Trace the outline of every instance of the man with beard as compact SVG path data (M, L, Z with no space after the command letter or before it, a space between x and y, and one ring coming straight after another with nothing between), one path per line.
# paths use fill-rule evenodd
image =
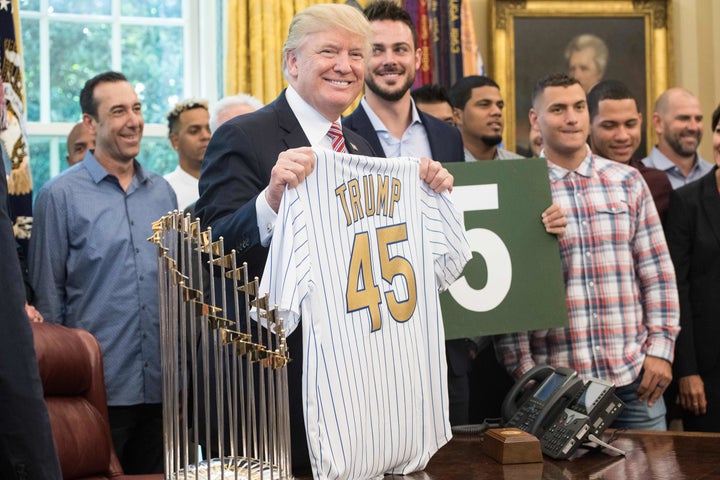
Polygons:
M473 75L458 80L451 88L450 95L455 123L461 134L464 147L464 157L466 161L509 159L523 158L522 156L498 147L502 140L504 125L503 113L504 103L499 87L495 81L488 77Z
M418 110L410 94L410 89L421 61L421 49L417 48L416 30L408 13L392 1L380 0L369 4L364 11L373 29L372 52L365 65L365 96L356 110L342 121L343 126L358 133L366 139L378 155L388 157L409 156L430 158L442 162L460 162L464 160L462 138L456 129L441 121ZM471 356L477 347L470 339L455 339L446 342L450 409L450 421L452 425L468 424L469 419L469 375ZM543 212L543 222L548 232L558 234L564 233L566 222L560 208L554 205Z
M374 34L372 53L365 63L365 96L356 110L342 121L344 126L358 133L368 141L377 155L388 157L408 156L432 158L441 162L463 162L462 138L457 130L432 116L418 110L409 92L421 61L421 49L417 48L416 30L408 13L392 1L382 0L368 4L364 12L371 24Z
M683 88L671 88L660 95L655 104L652 119L653 125L658 138L658 143L653 148L649 156L641 160L644 165L663 171L667 174L673 189L677 188L701 178L711 170L711 165L702 159L697 152L702 137L703 117L699 101L692 93Z

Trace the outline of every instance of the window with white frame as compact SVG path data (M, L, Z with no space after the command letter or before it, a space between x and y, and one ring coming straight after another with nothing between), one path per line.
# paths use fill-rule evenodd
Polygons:
M143 105L145 127L139 160L144 167L161 174L171 171L177 165L177 158L168 141L165 114L177 101L190 97L200 97L212 101L217 99L219 88L218 54L222 35L219 27L217 10L222 0L20 0L20 11L27 105L28 130L31 165L36 192L48 179L67 168L65 139L72 126L81 119L79 95L86 80L103 71L114 70L122 72L134 86Z

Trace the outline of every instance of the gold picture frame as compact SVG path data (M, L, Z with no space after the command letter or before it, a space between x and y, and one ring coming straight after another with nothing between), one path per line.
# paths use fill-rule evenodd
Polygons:
M575 37L586 32L598 36L607 44L609 54L604 78L624 81L635 96L644 121L644 135L640 150L647 152L654 141L650 119L654 100L668 87L672 72L669 20L670 0L492 0L490 4L491 42L490 74L501 88L505 102L505 118L504 143L506 148L529 156L529 112L532 88L536 80L549 73L567 70L564 47Z

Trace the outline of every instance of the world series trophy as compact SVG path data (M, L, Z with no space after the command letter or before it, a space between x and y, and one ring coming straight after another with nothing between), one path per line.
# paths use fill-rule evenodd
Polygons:
M236 252L225 253L222 238L212 243L210 230L201 231L199 220L175 211L154 222L151 240L158 248L158 277L162 370L164 466L165 478L169 480L192 479L258 479L279 480L292 479L287 380L287 364L290 360L282 321L267 304L267 298L258 294L259 278L249 279L247 264L238 265ZM198 445L213 459L198 461ZM241 322L228 318L228 302L238 318ZM244 310L244 317L236 313ZM252 320L251 312L259 321Z

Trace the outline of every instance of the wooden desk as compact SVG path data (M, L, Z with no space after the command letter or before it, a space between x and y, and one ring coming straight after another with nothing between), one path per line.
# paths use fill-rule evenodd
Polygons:
M698 479L720 479L720 434L712 434L685 432L609 431L602 437L606 442L615 434L612 445L626 451L626 457L609 455L599 451L592 451L574 460L553 460L546 457L544 463L513 465L502 465L480 452L481 436L457 435L433 457L424 471L405 476L388 475L384 479L405 480L548 480L597 479L611 480Z
M626 451L626 457L609 455L599 451L592 451L577 459L560 461L544 457L544 463L517 465L502 465L480 452L481 439L477 436L457 435L432 458L425 471L406 476L386 476L386 479L407 480L437 480L462 479L469 480L502 479L506 480L575 479L635 480L720 478L720 434L681 432L617 431L611 445ZM603 440L609 440L613 432L603 434Z

